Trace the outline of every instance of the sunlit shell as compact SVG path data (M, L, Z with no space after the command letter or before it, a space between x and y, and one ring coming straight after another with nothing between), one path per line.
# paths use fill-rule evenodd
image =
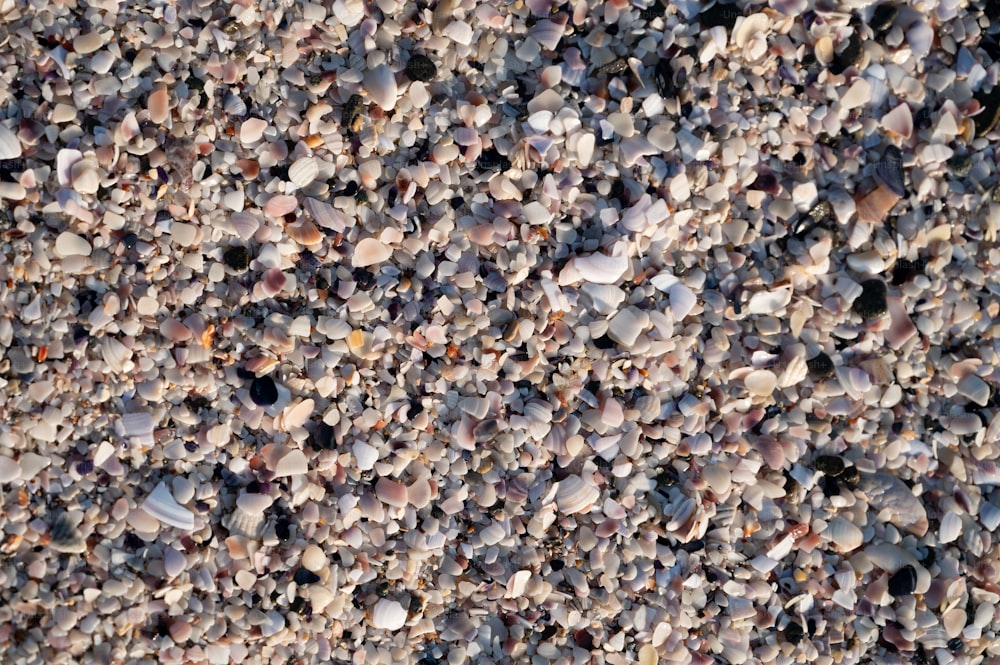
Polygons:
M230 92L225 95L223 102L223 109L227 114L232 116L241 117L245 115L247 111L247 107L246 104L241 97Z
M765 33L770 29L771 21L769 17L762 12L739 18L738 23L733 29L731 41L738 48L743 49L753 36L759 33Z
M285 229L288 236L300 244L307 246L311 246L316 245L322 242L323 235L314 223L308 220L302 219L300 221L287 225Z
M392 256L392 248L383 243L378 239L369 237L363 239L358 243L352 256L352 264L356 267L365 267L384 262Z
M149 113L150 121L156 124L162 124L169 116L169 94L166 88L160 88L149 95L147 107Z
M886 472L879 472L862 478L860 486L874 508L889 521L893 524L908 531L921 538L928 529L927 515L922 502L902 480Z
M165 524L181 529L190 530L194 528L194 514L182 506L176 501L165 483L161 481L154 490L146 499L141 506L145 511Z
M376 494L381 501L391 506L403 508L408 504L408 491L405 485L401 483L382 476L375 485Z
M565 514L573 514L588 511L600 497L600 491L593 485L578 476L572 475L559 482L555 498L558 509Z
M808 373L808 365L804 358L800 355L796 355L790 360L779 376L777 382L779 387L786 388L795 385L804 380Z
M314 181L318 175L319 171L319 166L316 159L310 156L298 158L289 168L288 171L288 180L297 187L301 188L306 186Z
M407 612L398 601L383 598L378 601L372 611L372 625L375 629L395 631L401 629L405 624L407 617Z
M258 218L249 212L242 211L233 213L230 220L237 235L244 240L250 240L260 227L260 222Z
M323 228L329 229L335 232L343 232L346 227L346 223L342 213L332 206L313 198L306 198L303 205L316 224Z
M248 493L244 492L239 496L235 510L224 521L224 526L234 535L255 539L259 537L263 532L265 525L265 511L273 504L273 499L266 495Z
M20 158L22 154L22 147L20 141L15 133L5 126L0 124L0 160L11 160Z
M771 370L755 370L747 374L744 380L744 384L749 392L758 396L766 396L771 394L777 385L777 378Z
M961 534L963 525L961 517L957 513L949 512L942 517L940 521L938 540L941 543L949 543L957 539Z
M828 537L832 544L839 552L846 553L850 552L860 547L863 541L863 533L857 526L842 516L835 516L828 524L827 528L823 533Z
M911 112L909 106L906 102L902 102L898 106L882 117L881 123L883 128L900 136L906 139L910 138L913 130L913 121Z
M287 195L276 195L269 198L264 207L264 212L276 218L280 218L295 211L298 206L298 201L295 196Z
M573 258L574 267L580 274L583 280L598 284L613 284L620 280L630 266L630 262L627 256L609 256L598 252L587 256Z
M364 86L374 102L385 110L390 110L395 107L398 96L398 90L394 74L387 64L382 64L368 71L364 78Z
M880 184L876 189L857 200L857 208L858 220L863 223L873 224L882 222L888 213L895 205L899 201L899 197L888 187Z

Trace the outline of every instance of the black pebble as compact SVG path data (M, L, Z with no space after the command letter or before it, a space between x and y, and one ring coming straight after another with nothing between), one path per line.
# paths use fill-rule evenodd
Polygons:
M888 583L888 590L890 594L896 597L904 596L912 594L916 587L917 579L917 574L915 568L911 565L906 565L891 576Z
M828 498L839 495L841 488L837 478L832 476L823 476L820 483L824 495Z
M887 288L885 282L876 278L864 280L861 284L863 290L861 294L853 303L852 310L863 318L867 319L878 318L887 314Z
M699 16L699 22L703 31L706 31L711 28L720 26L725 27L727 31L732 30L736 22L737 18L743 15L739 8L736 4L724 4L717 2L712 7L702 10Z
M276 385L273 379L268 376L254 378L250 391L250 396L253 402L259 406L266 407L274 404L278 398L278 393Z
M860 473L857 467L851 466L844 469L842 473L837 478L838 482L846 486L850 489L852 489L856 486L860 479Z
M615 348L615 342L606 334L593 340L596 347L603 350L606 350Z
M311 446L318 450L332 450L336 448L336 444L333 437L334 430L333 427L321 421L313 430L309 441Z
M563 569L566 563L561 559L554 559L549 563L553 571L558 571Z
M676 89L673 78L674 73L668 59L661 59L654 69L654 79L659 95L666 100L676 96Z
M420 54L413 54L407 63L406 68L406 75L413 81L421 81L426 82L432 80L436 75L437 70L435 65L427 56Z
M815 459L814 463L816 469L831 477L836 477L841 475L845 468L844 460L840 457L835 455L821 455Z
M798 644L804 636L804 631L802 626L798 623L792 622L785 628L784 633L786 640L793 645Z
M826 353L820 352L817 356L812 359L807 361L807 367L810 374L817 378L826 378L834 375L834 365L832 360Z
M876 33L887 32L890 30L899 12L898 7L892 5L884 4L877 7L868 26Z
M303 568L299 568L295 573L293 577L294 581L299 585L313 584L320 581L320 576L313 572Z
M225 251L223 255L224 262L231 268L238 271L246 270L249 265L250 257L247 248L240 246L234 246Z
M507 158L500 154L496 148L490 148L482 153L478 161L478 165L481 170L488 171L505 171L511 167L511 163Z
M955 637L948 641L947 645L949 649L953 652L958 652L964 649L964 643L960 637Z
M126 249L133 249L136 245L138 239L136 234L130 232L125 235L122 239L122 243Z
M280 518L276 523L275 531L280 540L287 540L290 536L290 522L285 518Z
M840 53L836 54L832 71L836 74L840 74L845 70L860 63L863 55L863 42L859 33L855 31L850 38L847 44Z

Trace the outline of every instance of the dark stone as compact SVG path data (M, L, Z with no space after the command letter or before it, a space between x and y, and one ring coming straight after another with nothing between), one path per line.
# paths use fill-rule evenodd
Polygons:
M905 596L912 594L916 587L917 579L917 574L915 568L911 565L906 565L900 569L889 578L888 585L888 592L895 597Z
M600 349L605 350L614 349L616 345L614 341L606 334L593 340L596 347Z
M796 622L790 622L784 631L785 640L794 645L798 644L804 636L804 631L802 626Z
M810 374L816 378L828 378L834 374L834 365L832 360L826 353L820 352L817 356L812 359L807 361L807 367Z
M772 195L777 194L780 188L780 184L775 174L771 173L759 174L756 179L750 186L751 189L762 191Z
M864 51L862 38L859 32L855 30L842 50L835 55L833 66L831 69L835 74L839 74L849 68L860 64Z
M354 94L348 99L343 108L342 115L342 126L347 129L351 134L360 131L363 120L361 114L364 108L364 101L360 94Z
M287 518L281 518L277 520L275 530L279 539L286 542L290 537L290 524Z
M312 584L320 581L320 576L313 572L303 568L301 568L295 571L293 578L296 584L300 585Z
M837 478L838 482L852 490L856 487L860 479L860 473L857 467L853 466L845 468L841 474Z
M266 407L274 404L278 398L278 393L276 385L273 379L270 376L256 377L250 387L250 396L253 402L259 406Z
M240 246L233 246L224 252L223 257L224 262L231 268L237 271L242 271L248 268L250 260L249 252L246 247Z
M962 177L966 175L970 172L973 163L971 157L968 155L956 155L947 160L947 165L952 175Z
M94 468L94 464L93 460L85 460L80 462L76 465L76 469L77 473L83 476L87 475L93 472Z
M382 580L376 586L375 591L376 595L381 598L386 598L391 591L391 584L387 581Z
M709 8L701 10L698 21L703 31L719 26L723 27L728 31L732 30L737 20L743 13L736 4L724 4L717 2Z
M949 650L956 653L961 651L964 649L964 645L963 640L959 637L955 637L948 641L947 646Z
M863 318L868 319L880 318L887 313L887 288L885 282L876 278L872 278L861 283L863 291L853 303L852 310Z
M435 64L427 56L420 54L413 54L408 61L406 67L405 72L408 78L413 81L420 81L425 82L430 81L436 76L437 70Z
M839 456L833 455L821 455L814 460L814 465L816 469L829 476L836 477L842 474L846 466L843 459Z
M681 545L681 549L688 553L692 553L700 551L705 549L706 544L704 540L699 538L693 541Z
M989 93L982 89L975 93L974 98L983 109L974 119L976 130L976 138L981 138L987 135L996 125L1000 118L1000 85L994 87Z
M908 282L918 275L922 273L926 263L922 258L916 261L902 260L898 260L894 266L892 272L892 278L891 283L895 286L899 286Z
M320 450L332 450L336 448L336 444L333 437L334 432L334 428L324 422L320 422L313 430L309 440L310 445L315 449Z
M574 640L578 646L588 651L592 650L594 647L594 642L593 635L585 629L580 629L574 632Z
M539 632L540 640L546 640L552 637L558 632L558 628L554 625L549 625L542 628Z
M552 570L557 572L565 567L565 562L561 559L553 559L550 563Z
M496 148L491 148L482 152L478 162L478 166L480 170L487 171L496 171L500 172L505 171L511 168L511 162L504 156L500 154Z
M841 488L838 479L832 476L823 476L820 481L820 485L825 497L829 498L840 494Z
M869 23L869 27L876 33L888 32L891 28L899 12L898 7L892 5L885 4L877 6Z
M906 196L905 184L904 180L905 176L902 164L902 155L900 149L894 145L890 145L886 149L880 161L876 164L875 173L875 179L890 189L901 198Z

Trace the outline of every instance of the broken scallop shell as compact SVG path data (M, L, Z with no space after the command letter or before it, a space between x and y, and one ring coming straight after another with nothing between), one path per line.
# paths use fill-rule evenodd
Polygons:
M190 530L194 528L194 514L176 501L168 488L165 482L161 481L146 499L141 506L143 510L163 523L181 529Z
M571 475L559 482L555 498L558 509L565 514L573 514L589 510L600 497L600 493L597 488L580 477Z
M848 553L860 547L863 541L863 533L858 527L844 517L838 515L829 522L825 533L829 538L834 547L841 553Z
M259 538L263 532L266 522L264 512L273 504L273 499L269 496L261 494L253 494L244 492L238 497L236 508L229 516L224 525L233 535L243 536L253 539Z

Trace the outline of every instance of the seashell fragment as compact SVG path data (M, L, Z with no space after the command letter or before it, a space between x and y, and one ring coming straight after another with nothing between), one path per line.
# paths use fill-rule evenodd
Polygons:
M860 486L868 498L870 503L879 513L882 518L901 528L909 531L920 538L925 534L929 526L924 506L902 480L884 471L880 471L869 476L863 477Z
M62 233L57 237L54 249L57 258L64 258L74 256L90 256L92 249L91 245L87 240L76 234L67 231Z
M744 17L740 17L737 24L733 29L731 41L738 48L743 49L752 38L759 33L765 33L770 29L771 21L769 17L763 13L756 13Z
M194 528L194 514L176 502L165 482L161 481L154 490L146 499L141 506L143 510L163 523L181 529L190 530Z
M293 449L281 457L272 469L275 477L283 477L304 474L309 471L308 461L303 451L295 449Z
M376 494L380 500L389 505L401 508L406 507L408 503L408 491L406 486L399 482L391 480L390 478L382 477L377 482L375 488Z
M609 256L598 252L584 257L574 257L573 262L574 266L585 281L597 284L613 284L620 280L630 266L630 262L627 256Z
M387 64L382 64L367 72L364 78L364 86L375 103L386 111L391 110L395 107L398 97L398 91L395 76Z
M286 226L285 231L290 238L298 243L307 247L317 245L322 242L323 236L322 232L310 221L305 218L299 221Z
M407 617L407 612L398 601L383 598L378 601L372 611L372 626L378 630L386 630L393 631L401 629L405 624Z
M298 158L288 169L288 178L290 182L299 188L305 187L314 181L319 173L319 168L316 158L309 156Z
M150 121L156 124L163 124L169 116L169 97L167 88L160 88L149 95L147 107L149 113Z
M958 538L962 531L962 521L960 516L954 512L949 512L941 518L939 528L938 541L943 544L952 542Z
M233 536L241 536L252 539L258 538L263 532L265 524L265 511L273 504L273 499L269 496L262 494L256 494L244 492L238 497L235 511L222 521Z
M902 155L900 149L894 145L890 145L886 149L881 159L877 162L874 173L876 182L889 188L900 199L906 195L905 184L905 176L902 164Z
M558 509L567 515L588 511L600 497L599 490L579 476L572 475L559 482L555 498Z
M378 239L369 237L363 239L358 243L352 256L352 263L354 267L365 267L385 262L392 256L392 248L383 243Z
M838 515L829 522L825 533L829 538L834 547L841 553L848 553L860 547L863 541L863 533L858 527L844 517Z
M880 184L877 188L856 201L858 221L868 224L876 224L882 222L888 213L901 198L887 186Z
M22 147L21 142L15 133L5 126L0 124L0 160L14 160L22 157Z
M777 378L774 373L769 370L762 369L750 372L744 379L744 384L748 391L757 396L767 396L771 394L777 385Z
M881 123L883 128L905 139L909 139L912 134L913 128L913 123L912 114L907 103L903 102L882 117Z

